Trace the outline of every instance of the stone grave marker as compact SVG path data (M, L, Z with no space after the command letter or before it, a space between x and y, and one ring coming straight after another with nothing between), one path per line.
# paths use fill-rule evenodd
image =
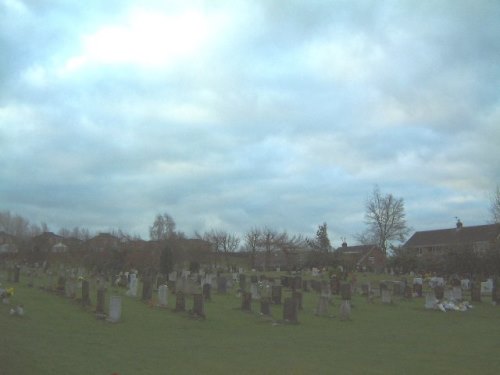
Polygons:
M257 283L252 283L250 286L250 292L253 300L259 300L260 298L260 293L259 288Z
M454 301L462 301L462 299L463 299L461 286L454 286L452 289L452 298L450 298Z
M225 276L219 276L217 279L217 292L221 294L226 294L227 292L227 280Z
M95 314L99 316L100 317L104 317L105 315L105 289L103 288L99 288L97 292L96 307Z
M292 323L298 323L298 309L297 302L294 298L290 297L291 298L285 298L283 310L283 319L285 322Z
M211 284L207 283L203 284L203 292L202 290L203 296L205 301L210 301L211 299Z
M364 283L361 285L362 295L363 296L368 297L370 294L370 290L371 288L370 283Z
M325 297L330 301L332 300L332 296L330 283L327 281L322 281L320 284L320 290L321 296Z
M423 279L419 277L413 279L413 291L417 296L418 297L422 297L423 289Z
M342 320L346 320L350 319L351 311L351 306L350 302L351 298L351 285L348 283L342 283L340 286L340 294L342 301L340 307L340 319Z
M444 300L449 301L451 301L453 298L453 294L452 289L446 288L444 291Z
M122 306L122 301L120 296L113 295L110 297L109 308L109 312L108 319L106 319L110 322L115 323L119 322L121 318Z
M242 291L246 291L246 275L241 273L239 275L239 289Z
M331 293L334 295L338 295L340 291L340 278L336 275L332 275L331 279L330 280L330 285Z
M444 299L444 286L438 285L437 284L434 288L434 290L435 298L441 301L442 300Z
M185 297L183 292L177 292L176 295L176 303L175 312L181 312L185 311Z
M163 284L158 287L158 306L161 307L167 307L168 303L168 289L167 285Z
M266 297L260 299L260 313L267 316L271 315L270 304L270 298Z
M127 289L126 295L132 297L137 297L138 282L137 275L134 273L133 273L129 275L128 291Z
M200 293L194 293L193 296L193 305L192 314L198 317L200 317L205 318L204 305L204 299L202 294Z
M298 291L293 291L292 294L292 298L295 299L297 307L300 310L302 310L303 307L302 304L303 299L302 292Z
M436 298L435 293L431 291L429 291L425 293L425 308L428 309L435 309L436 305L437 305L438 301Z
M282 287L278 285L273 285L271 288L271 297L273 304L281 305L282 293Z
M252 296L250 292L242 292L242 296L241 309L244 311L251 311L251 306Z
M82 293L82 306L84 306L85 307L90 305L91 304L90 295L90 284L88 280L83 280L82 283L82 289L81 287Z
M387 288L383 289L381 289L381 295L382 303L389 304L393 303L392 302L392 296L391 291Z
M461 285L460 285L463 290L470 290L471 286L471 282L470 279L462 279L461 281Z
M321 316L328 316L329 314L329 298L324 296L320 295L318 301L315 312L316 315Z
M481 284L479 281L475 281L471 283L471 301L474 302L481 302Z
M144 277L143 279L142 298L143 301L150 301L152 298L152 281L151 277Z

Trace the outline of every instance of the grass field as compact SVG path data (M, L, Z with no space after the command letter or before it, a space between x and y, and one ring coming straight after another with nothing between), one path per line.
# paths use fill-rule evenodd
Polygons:
M239 311L241 302L234 292L222 295L213 292L212 301L205 304L206 320L191 319L187 313L173 313L175 299L169 296L169 309L152 308L139 300L123 296L122 322L113 324L96 319L90 308L85 310L74 301L36 288L28 288L23 282L14 285L17 291L10 303L23 303L26 313L23 317L9 316L9 305L0 305L0 375L55 375L59 374L90 375L117 373L121 375L144 374L494 374L500 373L500 306L492 306L488 297L467 312L444 312L424 310L424 298L418 298L408 301L398 299L391 305L383 305L378 299L371 305L361 295L353 298L352 320L343 322L338 318L339 302L337 295L331 310L333 317L316 317L313 311L318 298L314 292L304 293L304 308L299 314L299 325L282 324L282 306L272 306L272 315L276 322L258 315L259 303L252 303L253 314ZM5 275L0 274L3 287L13 285L5 282ZM122 294L124 290L108 290L107 298L113 292ZM186 307L191 308L193 302L188 298ZM285 290L283 297L291 293Z

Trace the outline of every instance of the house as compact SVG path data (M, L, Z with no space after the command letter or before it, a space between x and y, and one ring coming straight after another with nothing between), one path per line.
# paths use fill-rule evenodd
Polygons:
M464 226L460 220L458 220L455 228L424 231L415 232L411 238L405 243L404 247L416 251L417 255L421 255L438 254L464 246L469 248L479 254L483 253L491 249L500 244L500 224L496 224L473 226Z
M64 243L64 237L57 235L52 232L45 232L32 238L33 251L38 252L43 252L47 253L52 252L63 252L67 250L67 246Z
M18 250L16 244L16 240L15 236L13 236L1 230L0 235L0 254L5 253L17 253Z
M86 245L88 250L96 252L101 252L105 250L118 250L121 246L121 242L119 238L109 233L99 233L99 234L90 239L86 241Z
M384 269L386 262L386 256L383 250L377 245L372 244L370 245L362 245L348 246L346 242L343 242L341 247L339 247L336 251L344 265L350 268L354 268L362 270L380 271Z

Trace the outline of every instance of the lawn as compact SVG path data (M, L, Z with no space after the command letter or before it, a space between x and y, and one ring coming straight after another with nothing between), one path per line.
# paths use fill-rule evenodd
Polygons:
M252 314L239 309L241 302L234 291L222 296L213 292L211 301L205 304L206 320L194 319L186 313L173 313L174 299L170 294L168 309L160 309L124 295L124 289L108 289L107 298L114 293L123 294L122 317L121 322L113 324L95 318L91 310L82 308L76 301L36 288L28 288L22 280L19 284L6 283L4 274L0 274L2 286L15 286L15 294L10 303L23 303L26 313L23 317L9 316L9 305L0 304L0 375L39 375L156 374L430 374L500 374L500 306L493 306L488 297L466 312L444 312L424 310L424 298L410 300L396 299L392 305L384 305L377 299L371 304L362 296L354 295L351 321L342 321L338 318L340 301L336 295L331 311L332 317L320 317L313 315L318 296L313 292L303 292L303 310L299 312L299 325L281 323L283 306L272 306L272 319L260 316L258 302L252 302ZM187 299L187 307L192 308L192 300ZM283 297L290 296L290 291L284 290Z

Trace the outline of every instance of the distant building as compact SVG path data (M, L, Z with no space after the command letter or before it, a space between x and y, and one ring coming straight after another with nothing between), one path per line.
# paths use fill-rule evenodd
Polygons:
M64 237L57 235L52 232L45 232L32 238L32 246L34 251L43 253L58 252L64 252L67 250L67 246L64 243Z
M380 271L384 269L386 264L386 256L381 248L377 245L372 244L370 245L362 245L348 246L346 242L345 242L336 250L343 264L349 268L362 270L375 271Z
M13 236L1 230L0 235L0 254L11 253L17 253L18 251L16 244L16 240L15 236Z
M439 254L461 247L467 247L479 254L483 253L499 245L500 241L500 224L496 224L473 226L464 226L460 220L458 220L455 228L424 231L415 232L411 238L404 245L405 248L414 250L419 255Z

